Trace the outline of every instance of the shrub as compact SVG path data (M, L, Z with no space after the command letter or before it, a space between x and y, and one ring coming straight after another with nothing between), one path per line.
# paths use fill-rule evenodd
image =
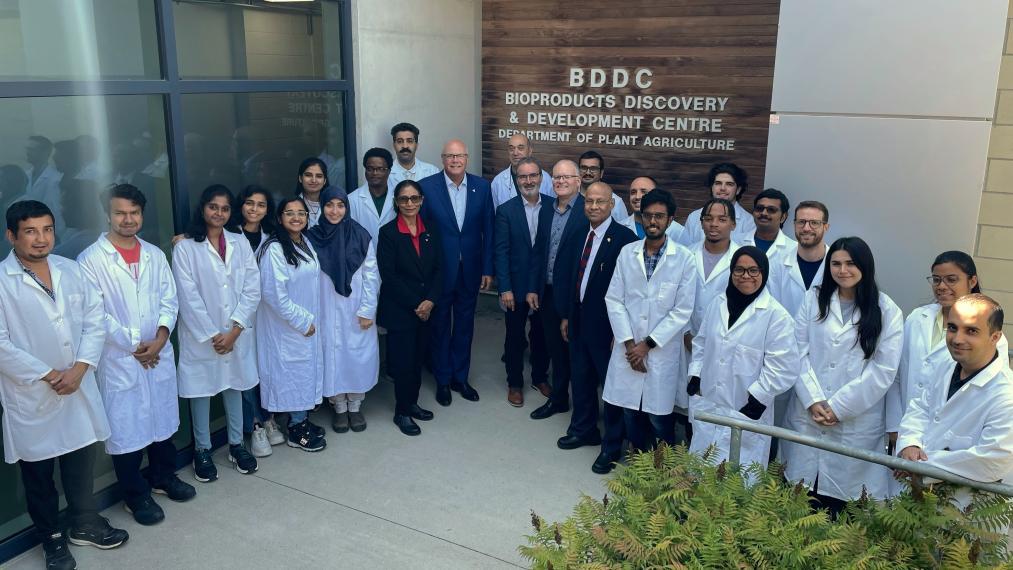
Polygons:
M670 448L663 445L652 452L636 454L607 481L608 494L600 501L583 495L572 516L560 523L547 523L532 511L533 534L519 550L537 569L748 568L762 569L1013 568L1007 555L1005 531L1013 511L1004 497L980 493L966 510L955 507L953 486L945 485L910 490L889 501L880 502L865 498L849 504L844 514L833 521L824 510L812 511L805 486L785 484L779 466L739 468L688 452L684 447Z

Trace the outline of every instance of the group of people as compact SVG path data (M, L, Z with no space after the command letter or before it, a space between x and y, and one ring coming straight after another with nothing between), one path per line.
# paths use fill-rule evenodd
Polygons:
M693 420L693 412L710 411L784 426L817 437L930 462L974 480L1002 480L1013 468L1013 385L999 304L982 294L973 259L958 251L943 252L930 266L934 301L904 319L897 305L876 286L874 254L860 237L844 237L826 245L830 211L820 202L802 201L794 209L793 238L782 231L791 211L788 197L773 188L758 193L750 212L740 204L749 182L745 171L732 163L715 164L708 176L709 200L681 226L674 221L677 202L648 175L631 180L628 207L603 180L605 159L594 150L544 171L524 134L508 138L510 164L490 182L467 172L468 148L455 139L442 147L442 170L416 158L420 130L402 122L391 129L394 152L372 147L363 157L366 184L345 195L320 158L307 158L298 168L295 192L276 202L271 191L252 185L235 195L223 185L204 189L186 232L175 238L171 265L161 250L138 237L144 226L146 196L130 183L111 186L104 201L110 229L73 260L51 254L58 224L48 205L31 199L15 202L6 210L7 238L12 246L0 284L0 373L5 459L21 467L29 513L40 534L49 568L74 568L67 542L115 548L129 537L99 515L92 493L92 443L104 441L125 498L124 505L139 524L156 524L165 517L151 493L189 501L197 491L175 475L173 436L179 428L178 396L189 401L194 437L193 477L202 483L216 480L209 423L211 397L221 393L227 420L228 459L239 473L252 473L278 443L311 452L326 448L325 429L310 421L309 412L326 401L333 409L332 429L338 433L367 429L360 407L379 375L379 328L386 338L386 371L395 384L394 424L412 437L435 415L418 404L423 367L433 370L438 405L480 398L469 379L478 291L496 287L505 322L504 356L507 403L520 408L525 400L525 352L529 353L530 383L546 400L529 415L536 420L573 410L558 448L601 447L591 470L607 474L620 459L623 445L646 450L661 440L728 455L728 429ZM781 441L778 452L791 481L803 480L823 506L836 511L863 491L880 498L899 491L884 467ZM746 432L741 461L767 464L771 438ZM59 527L54 468L58 460L68 506L70 530ZM179 359L168 341L178 319Z

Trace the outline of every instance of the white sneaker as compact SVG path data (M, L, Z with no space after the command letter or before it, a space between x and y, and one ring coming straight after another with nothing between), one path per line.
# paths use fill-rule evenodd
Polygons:
M254 428L254 430L251 436L251 452L256 458L270 456L273 452L268 437L267 430L264 428L259 426Z
M280 445L286 442L287 439L272 418L264 423L264 429L268 441L272 446L276 445Z

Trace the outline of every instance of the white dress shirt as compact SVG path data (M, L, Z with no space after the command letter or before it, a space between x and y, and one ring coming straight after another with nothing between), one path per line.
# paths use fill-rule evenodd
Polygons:
M532 245L535 243L539 214L542 203L542 194L539 193L537 201L533 203L521 197L523 205Z
M607 230L612 222L612 218L610 216L596 228L589 229L588 235L593 233L595 237L592 243L592 248L582 278L580 285L580 300L583 301L584 296L591 272L591 269L596 261L596 256ZM585 245L588 236L585 236Z
M467 177L466 173L460 185L455 185L446 173L444 175L447 187L448 195L453 208L458 228L462 230L466 211L468 186L467 185Z
M440 172L436 166L418 159L416 159L414 164L410 170L404 168L396 159L389 173L389 180L393 181L393 185L407 179L417 181Z

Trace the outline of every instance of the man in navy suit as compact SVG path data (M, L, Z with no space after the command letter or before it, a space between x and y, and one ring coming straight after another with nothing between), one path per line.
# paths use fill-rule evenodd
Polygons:
M515 168L516 185L520 193L502 204L496 211L495 252L496 281L500 295L500 303L505 312L506 335L505 340L505 360L508 388L507 402L516 407L523 406L523 356L525 348L525 326L530 314L531 327L530 340L530 357L532 385L547 397L552 392L547 382L549 361L541 322L527 304L527 297L530 287L531 258L535 242L539 216L543 202L548 204L551 198L540 193L543 174L538 161L530 157L520 158Z
M479 394L468 382L478 289L488 289L492 283L494 214L490 183L482 178L467 173L468 149L462 141L454 139L446 142L441 155L444 170L420 181L424 197L422 212L424 218L439 234L442 251L443 292L435 307L432 325L434 338L433 369L437 382L436 400L443 406L450 406L452 389L461 393L462 397L470 401L478 401Z
M574 408L567 434L557 441L557 446L563 449L573 449L586 445L601 445L602 450L592 467L594 472L607 473L619 458L623 439L623 414L621 409L605 401L603 415L605 432L603 440L598 429L598 387L604 385L613 335L605 304L605 297L622 247L637 240L636 233L610 217L614 202L611 188L606 183L596 182L588 187L585 194L585 211L589 224L583 228L581 251L573 288L566 297L570 301L562 314L561 333L570 342L573 399Z
M569 388L571 375L569 349L561 334L562 315L569 303L568 295L574 291L573 283L588 222L584 212L584 199L579 193L580 181L577 164L569 160L560 160L552 169L553 189L557 197L540 210L536 240L531 259L530 284L526 302L540 316L552 369L552 386L549 400L530 414L531 419L544 419L569 410Z

